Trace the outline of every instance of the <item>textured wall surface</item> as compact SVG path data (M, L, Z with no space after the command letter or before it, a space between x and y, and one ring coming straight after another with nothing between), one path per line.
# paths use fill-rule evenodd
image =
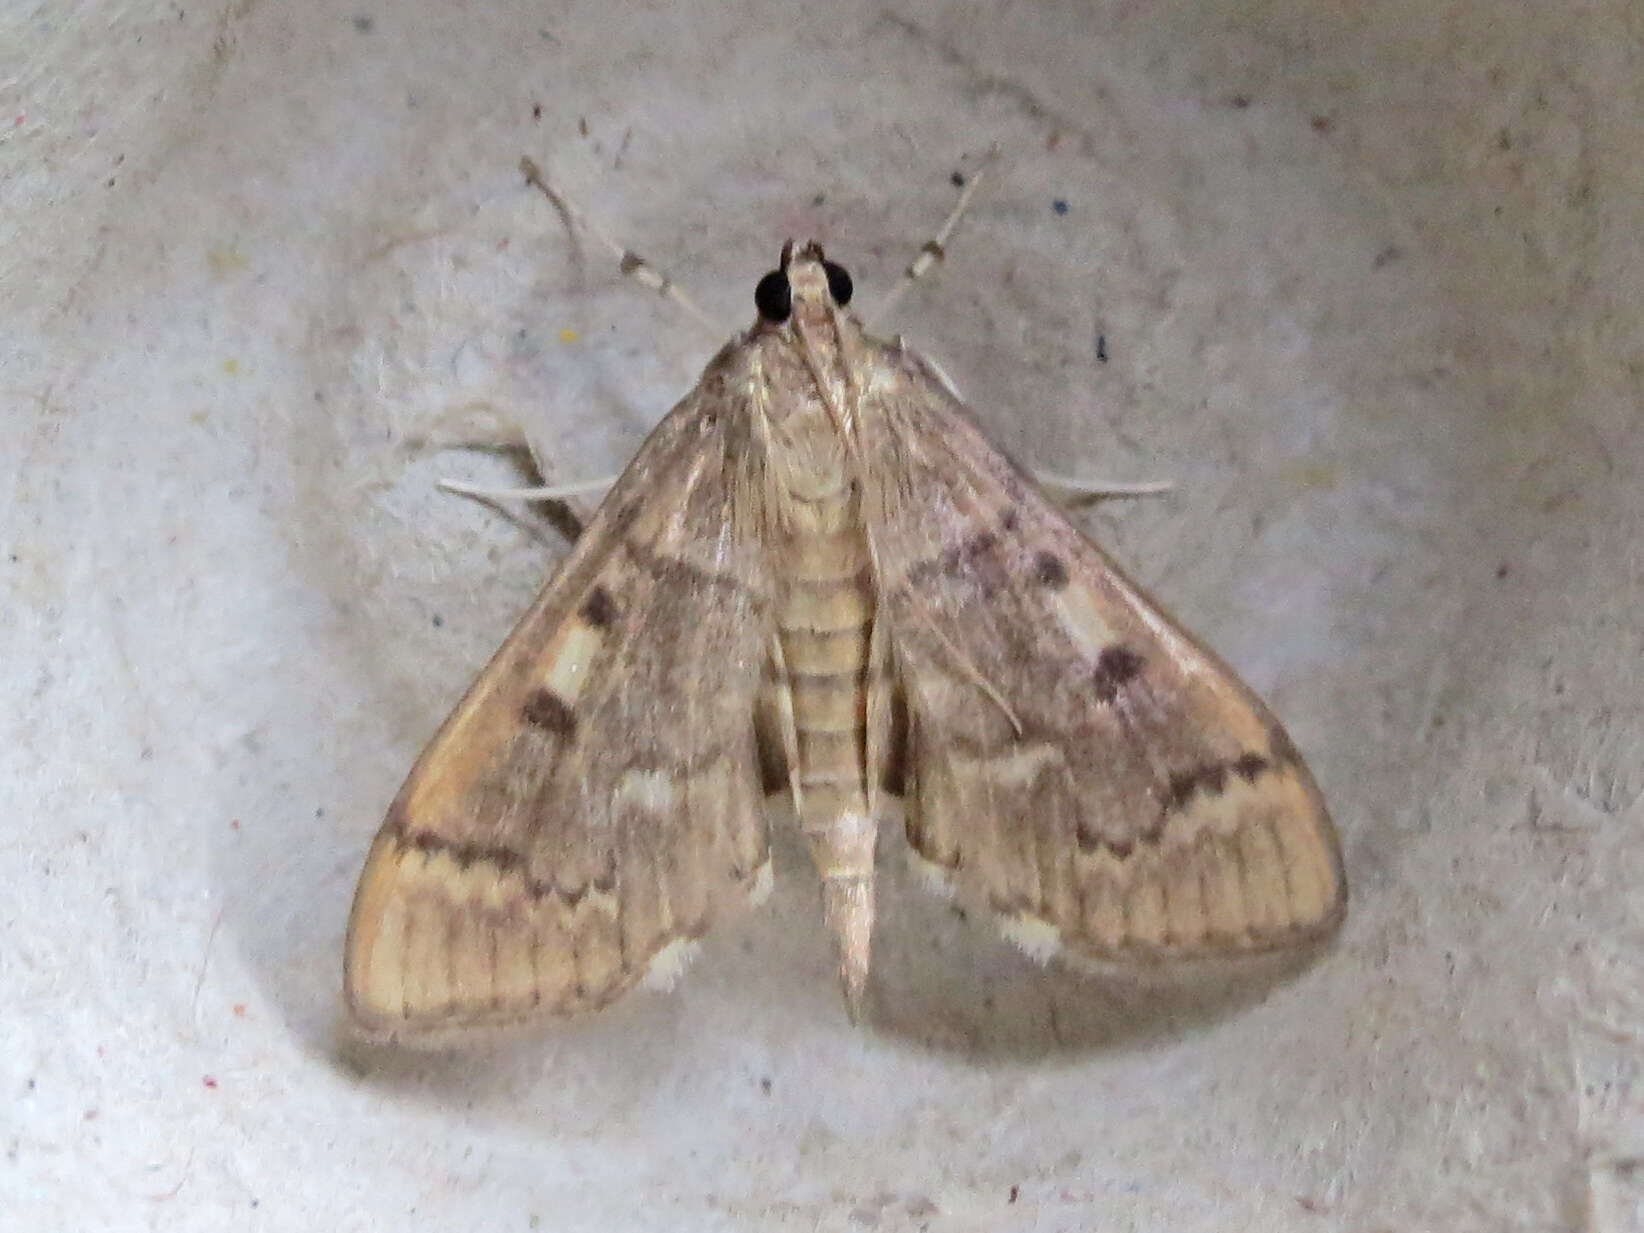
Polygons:
M353 4L82 2L0 10L0 1055L0 1226L20 1229L1349 1230L1621 1230L1644 1225L1644 614L1644 17L1636 3L1329 3ZM751 288L788 235L822 238L872 302L953 202L951 178L998 145L1003 157L935 277L906 297L894 326L942 362L1007 449L1058 471L1176 481L1173 495L1081 514L1083 523L1273 702L1316 771L1343 833L1355 900L1339 944L1314 964L1255 990L1143 990L1036 967L893 872L879 934L874 1023L858 1031L841 1014L813 879L790 836L770 906L715 935L682 986L509 1045L427 1056L360 1047L341 1028L337 957L357 864L409 762L566 547L546 521L437 493L439 476L516 481L508 455L444 447L521 425L556 480L613 472L718 344L631 282L519 181L522 153L730 325L751 319Z

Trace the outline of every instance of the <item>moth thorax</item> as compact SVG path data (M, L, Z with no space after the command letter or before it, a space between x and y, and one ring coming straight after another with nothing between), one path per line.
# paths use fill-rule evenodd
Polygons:
M823 408L818 406L794 412L778 425L772 445L771 474L785 495L802 502L819 503L844 495L850 481L846 446Z

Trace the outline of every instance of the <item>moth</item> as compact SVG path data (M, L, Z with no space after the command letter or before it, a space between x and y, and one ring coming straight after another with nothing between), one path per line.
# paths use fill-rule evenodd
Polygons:
M764 799L786 794L816 867L847 1009L858 1018L869 980L878 827L899 797L909 857L932 884L986 906L1030 954L1146 963L1293 947L1328 936L1345 915L1346 885L1337 837L1307 766L1265 705L1076 529L1041 488L986 438L939 369L899 340L875 337L851 311L852 279L814 242L785 248L755 289L757 320L719 349L695 386L652 431L565 561L417 760L368 853L351 911L345 954L345 999L355 1023L374 1034L407 1037L596 1010L642 982L669 983L714 921L764 896L772 878Z

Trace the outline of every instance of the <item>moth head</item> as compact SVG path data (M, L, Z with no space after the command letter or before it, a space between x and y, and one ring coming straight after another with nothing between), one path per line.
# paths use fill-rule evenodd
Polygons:
M852 279L844 267L826 259L821 244L811 241L795 252L792 240L783 245L778 267L762 277L755 288L755 304L762 322L779 325L787 322L797 310L804 314L826 314L829 307L842 308L849 304L853 291Z

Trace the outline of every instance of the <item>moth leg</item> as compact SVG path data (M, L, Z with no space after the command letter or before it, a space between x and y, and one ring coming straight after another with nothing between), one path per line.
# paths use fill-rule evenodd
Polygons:
M484 400L475 400L441 409L426 430L403 438L400 445L409 452L427 451L468 450L497 454L528 455L534 464L542 461L519 417Z
M592 480L549 486L517 487L491 487L450 479L441 479L437 485L441 490L488 500L505 501L514 500L527 502L560 501L572 497L604 492L616 483L618 476L604 476Z
M440 490L495 505L513 500L545 504L544 516L568 542L575 543L580 537L596 507L579 498L604 492L616 482L617 477L602 477L595 480L561 485L516 487L482 485L445 477L436 482ZM523 446L538 477L546 474L542 457L528 440Z
M933 266L944 259L946 242L967 208L987 169L997 155L997 148L989 151L981 165L966 184L957 202L936 234L925 242L916 256L904 270L902 278L867 318L865 326L871 333L883 321L909 288Z
M1035 480L1045 492L1060 504L1068 505L1098 502L1109 499L1141 497L1167 494L1174 490L1174 483L1169 480L1128 482L1062 476L1036 469L1033 474Z
M403 439L399 445L408 452L472 451L517 460L518 465L539 479L551 474L544 455L519 418L485 402L475 402L442 410L427 430ZM495 505L515 499L551 503L543 516L566 541L575 542L593 512L594 505L576 498L605 491L615 482L614 477L563 485L538 487L490 486L444 477L435 484L440 489ZM522 526L510 512L502 509L504 516Z
M540 168L528 157L523 157L519 167L528 183L543 193L554 206L616 256L622 273L679 305L690 316L709 331L717 342L733 332L729 330L698 306L695 301L666 276L640 256L613 238L546 180Z

